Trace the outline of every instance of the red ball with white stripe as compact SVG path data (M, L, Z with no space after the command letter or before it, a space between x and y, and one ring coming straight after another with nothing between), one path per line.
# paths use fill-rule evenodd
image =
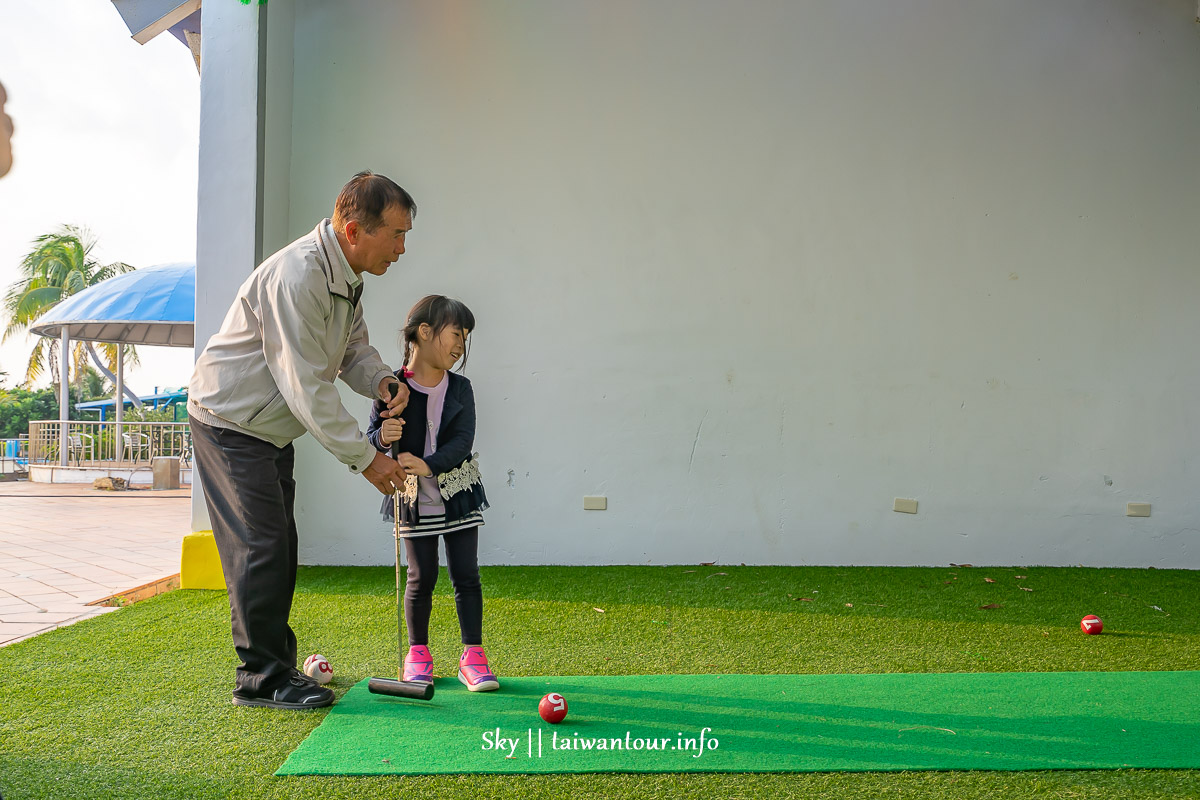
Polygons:
M320 685L325 685L331 682L333 678L333 670L327 659L322 654L313 654L306 659L303 665L303 670L309 677L314 678Z
M556 724L562 721L565 717L567 713L567 702L561 694L555 693L549 693L542 697L539 703L539 714L543 720L552 724Z
M1087 634L1092 635L1100 634L1103 629L1103 621L1097 615L1086 615L1081 621L1080 626L1082 631Z

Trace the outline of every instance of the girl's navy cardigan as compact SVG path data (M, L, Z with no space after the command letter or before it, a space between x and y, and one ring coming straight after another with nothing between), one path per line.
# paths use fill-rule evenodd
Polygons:
M484 511L489 506L472 454L476 422L476 413L473 392L470 381L460 374L448 372L449 384L446 391L437 438L437 451L427 457L423 456L427 430L427 395L410 387L409 402L400 417L405 423L397 452L406 452L423 459L438 481L446 511L446 523L451 523L475 511ZM373 403L366 435L376 449L386 454L390 451L380 443L380 430L383 419L380 414L387 406L382 400ZM401 523L416 524L419 520L415 490L401 495ZM393 519L393 498L384 498L382 512L386 518ZM397 378L411 383L397 372Z

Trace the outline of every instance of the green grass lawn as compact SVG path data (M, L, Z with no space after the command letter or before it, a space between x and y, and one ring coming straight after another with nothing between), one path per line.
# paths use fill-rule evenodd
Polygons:
M1200 670L1200 572L1165 570L1024 568L816 568L683 566L675 567L485 567L485 644L498 675L689 673L825 673L1134 670ZM224 592L176 591L0 650L0 793L5 798L426 798L755 798L1163 798L1200 797L1200 771L1139 770L1058 772L582 775L349 778L276 778L271 774L327 713L236 708L229 703L235 661ZM338 694L366 676L396 673L394 573L390 568L301 568L293 619L302 654L319 651L331 659ZM443 571L435 601L431 646L439 674L451 674L460 648L449 583ZM1084 636L1077 623L1088 612L1103 617L1106 628L1102 636Z

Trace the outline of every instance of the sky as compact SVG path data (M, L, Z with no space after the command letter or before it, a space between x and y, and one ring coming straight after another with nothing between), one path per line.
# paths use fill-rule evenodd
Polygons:
M20 276L18 265L36 237L69 223L89 228L99 241L92 255L103 263L122 261L137 267L195 259L198 161L199 76L189 49L168 33L141 45L135 42L110 0L0 0L0 79L8 93L7 113L14 119L14 168L0 183L0 294ZM140 394L187 385L193 359L192 348L138 347L142 366L126 370L126 383ZM5 386L21 383L35 337L15 337L0 346L0 370L9 373Z

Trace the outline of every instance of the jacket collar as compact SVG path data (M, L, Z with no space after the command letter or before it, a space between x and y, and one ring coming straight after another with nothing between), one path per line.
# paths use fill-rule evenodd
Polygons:
M313 232L321 258L320 259L327 281L330 293L345 298L352 303L356 303L355 293L346 279L338 257L340 246L335 235L332 230L330 219L326 218L317 225Z
M459 397L457 377L454 373L449 373L450 380L444 400L442 414L442 422L444 423L453 418L463 408L463 404Z
M463 377L453 372L448 373L449 382L443 402L442 412L439 429L439 440L447 427L447 423L465 407L461 399L461 390ZM417 392L413 392L425 398L424 392Z

